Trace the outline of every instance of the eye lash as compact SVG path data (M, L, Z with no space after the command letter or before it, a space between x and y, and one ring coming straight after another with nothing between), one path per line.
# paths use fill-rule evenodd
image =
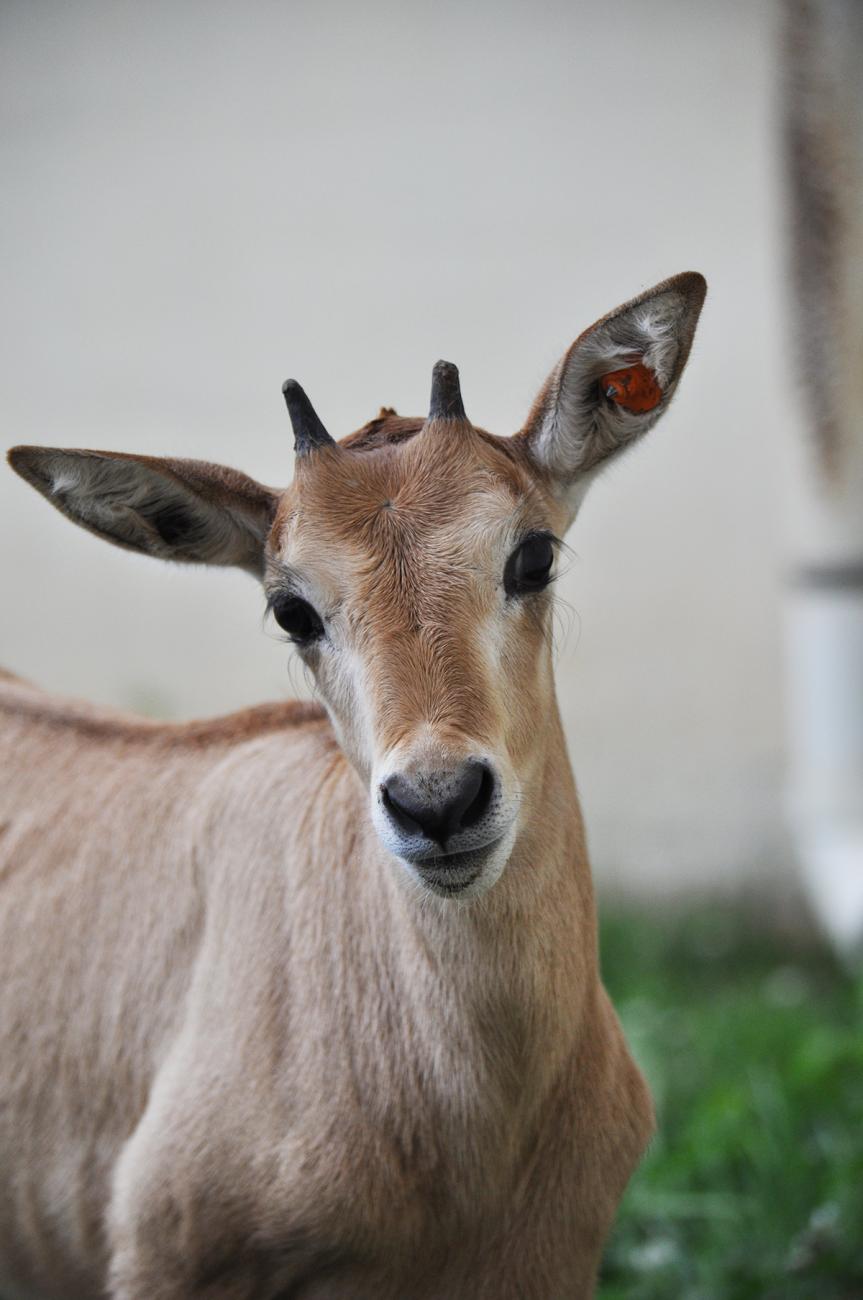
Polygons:
M549 529L532 529L518 539L515 545L518 546L533 540L544 540L549 542L557 551L565 546L565 542Z
M267 571L265 581L265 615L271 611L274 603L281 599L296 598L303 599L301 575L293 566L271 557L267 562Z
M291 599L305 600L306 598L298 588L293 585L285 585L274 588L267 594L264 611L264 619L271 615L277 603Z
M296 593L288 589L282 589L280 588L269 593L266 598L263 617L265 619L271 615L275 605L279 600L289 598Z
M555 557L559 565L562 557L567 557L571 560L578 557L567 542L550 530L539 530L527 536L547 539L554 549ZM568 569L557 568L550 578L550 582L554 582L565 573Z

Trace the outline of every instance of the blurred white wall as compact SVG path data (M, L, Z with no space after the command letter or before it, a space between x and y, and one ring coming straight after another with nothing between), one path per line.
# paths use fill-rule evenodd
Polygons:
M780 640L783 481L798 431L795 399L788 385L774 108L773 6L682 0L581 3L213 3L6 3L0 11L1 422L4 440L177 454L228 461L271 484L289 480L291 439L279 387L288 375L299 377L334 434L354 429L385 403L422 414L434 359L457 361L471 418L500 434L518 428L545 373L572 338L598 315L667 274L692 267L706 273L711 291L685 381L669 418L595 488L569 540L576 554L560 591L574 612L559 658L560 697L600 878L649 895L671 888L732 889L759 879L786 891L790 873L782 826L783 753ZM0 662L52 689L172 716L201 715L292 692L286 647L262 634L260 592L242 574L162 568L77 531L6 470L0 476Z

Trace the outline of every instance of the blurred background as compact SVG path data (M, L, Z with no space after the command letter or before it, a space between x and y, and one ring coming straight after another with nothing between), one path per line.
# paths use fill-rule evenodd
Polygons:
M787 816L808 705L794 723L795 614L785 594L788 569L811 556L812 437L792 338L782 69L783 13L777 4L692 0L514 3L277 2L5 3L0 7L2 422L4 440L221 459L274 486L290 480L292 440L279 386L296 376L336 437L358 427L387 403L406 415L425 413L432 362L455 359L472 420L500 434L518 429L545 374L580 330L623 300L680 269L702 270L711 288L686 375L666 421L595 485L572 532L558 661L559 692L606 922L605 971L660 1100L663 1137L634 1190L608 1265L608 1296L863 1295L863 1264L852 1224L863 1182L858 986L807 933L818 889L800 887L798 821ZM168 718L204 715L303 691L283 644L261 632L261 592L241 573L171 569L112 548L68 524L9 472L0 474L0 662L48 688ZM801 3L795 9L853 9L854 0ZM675 1135L674 1117L689 1117L690 1137Z

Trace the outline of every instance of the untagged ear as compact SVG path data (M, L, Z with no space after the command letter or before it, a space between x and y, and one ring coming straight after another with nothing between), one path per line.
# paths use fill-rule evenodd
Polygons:
M167 559L217 565L236 565L260 577L264 566L264 545L274 517L279 494L235 470L205 462L156 458L118 453L22 446L13 448L7 457L12 468L74 522L119 546Z
M706 282L699 273L689 272L672 277L616 309L582 334L571 346L542 388L520 437L527 441L532 460L551 474L563 492L577 502L591 472L637 440L654 425L669 406L689 354L695 329L706 292Z

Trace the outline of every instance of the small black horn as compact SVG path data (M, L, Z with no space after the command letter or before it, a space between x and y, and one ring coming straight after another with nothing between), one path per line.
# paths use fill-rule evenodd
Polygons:
M441 360L433 366L429 420L443 419L463 421L467 419L461 397L458 368L452 363Z
M335 440L329 435L316 413L307 395L299 383L294 380L286 380L282 389L294 433L294 448L297 456L305 455L315 448L323 446L336 446Z

